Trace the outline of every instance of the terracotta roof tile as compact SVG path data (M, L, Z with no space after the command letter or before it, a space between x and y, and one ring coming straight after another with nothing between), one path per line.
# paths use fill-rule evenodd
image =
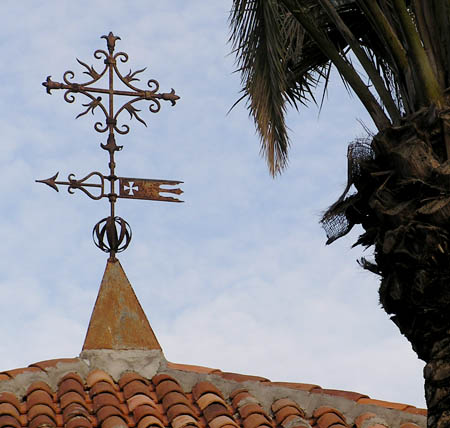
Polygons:
M389 428L389 426L387 422L383 419L378 416L374 413L370 412L366 412L358 416L355 420L355 427L358 428Z
M275 413L277 412L284 407L293 407L297 408L304 416L304 410L300 408L298 404L292 400L288 398L285 398L274 401L271 407L272 407L272 411Z
M270 382L269 379L262 377L258 376L241 374L229 372L218 372L216 374L227 380L231 380L239 382L252 381L266 382Z
M0 418L0 426L5 427L11 427L20 428L20 421L13 416L9 415L1 415Z
M138 422L144 417L149 416L153 416L157 418L163 423L164 419L159 411L159 410L152 406L147 404L141 404L132 410L135 421Z
M389 402L387 401L378 400L367 398L362 398L356 401L360 404L369 404L387 408L391 409L404 410L409 407L411 407L406 404Z
M311 392L309 391L316 390L321 390L323 389L319 386L314 384L301 383L283 382L270 382L270 384L268 385L279 386L294 389L306 391Z
M210 421L209 424L210 428L222 428L225 426L229 426L238 427L237 423L235 422L233 418L229 416L223 415L224 416L219 416Z
M198 373L203 373L208 374L212 373L221 372L222 371L218 369L201 366L184 364L173 363L171 362L167 362L167 367L171 369L185 371L190 371Z
M1 403L0 406L0 416L4 415L8 415L13 417L17 419L20 423L20 413L17 408L13 405L9 403Z
M424 416L427 416L427 409L415 408L417 407L412 406L408 406L407 408L402 411L407 412L412 414L416 414Z
M174 378L167 374L163 373L161 374L156 375L151 379L156 388L162 381L166 380L170 380L174 381L178 383Z
M3 372L3 374L5 374L9 376L11 378L13 378L18 375L28 373L39 372L43 371L40 368L36 367L27 367L23 368L19 368Z
M294 426L298 425L296 424L304 421L304 420L301 416L297 415L287 415L289 416L285 417L281 424L282 427L285 428Z
M82 405L86 403L85 397L76 392L72 391L61 396L59 401L61 409L63 409L73 403L78 403Z
M176 391L177 392L183 393L183 391L179 384L173 380L171 380L167 379L158 384L156 388L156 394L160 402L168 393Z
M369 398L367 395L356 392L339 390L331 389L321 389L321 391L320 392L325 394L342 397L355 401L357 401L363 398ZM317 391L312 391L315 392Z
M78 358L61 358L59 359L54 359L37 362L29 365L29 367L36 367L44 371L50 368L56 367L58 363L76 363L78 362Z
M97 369L92 371L91 371L87 377L86 382L87 386L90 388L96 384L97 382L104 381L109 383L114 387L115 385L113 380L109 374L102 370Z
M281 391L268 389L273 383L257 378L242 376L238 379L250 380L246 387L233 388L236 380L219 378L216 373L204 374L180 372L179 378L175 371L170 375L162 373L148 379L134 372L125 372L116 382L109 373L97 369L88 373L85 380L77 373L67 373L59 379L52 378L51 385L59 385L55 392L43 381L33 382L20 400L13 394L5 392L0 395L0 427L23 428L169 428L331 428L348 427L347 423L351 422L354 428L374 428L378 426L393 428L425 428L424 410L401 404L369 399L361 394L346 391L326 390L315 385L282 383L278 385L292 390L284 398ZM387 424L384 419L377 416L376 408L381 406L389 412L404 412L402 427ZM353 409L351 415L344 414L337 408L320 405L332 402L329 394L351 401L347 409ZM305 400L314 391L322 391L322 396L313 396ZM372 413L365 411L367 403L372 406ZM424 420L424 425L414 425L419 420ZM27 387L20 378L21 388ZM264 400L264 407L259 403L259 399ZM356 412L361 404L361 413ZM14 380L6 381L9 386ZM21 369L10 372L20 373ZM195 379L191 383L185 379Z
M334 408L327 406L322 406L318 408L313 412L313 417L315 418L319 418L323 415L327 413L333 413L340 417L342 419L344 419L344 417L342 413L338 410Z
M236 409L243 405L250 403L254 403L258 404L258 401L253 397L245 390L239 390L239 392L235 395L234 396L232 400L232 407Z
M202 411L207 407L213 403L218 403L223 405L226 406L226 404L223 398L218 395L214 393L207 393L203 395L197 400L197 404Z
M46 415L42 414L31 420L29 424L29 428L42 428L55 427L56 425L54 420ZM0 425L2 425L1 421L0 420Z
M59 387L63 381L70 379L73 379L78 382L82 385L84 385L84 382L78 373L70 372L66 374L59 380L58 385Z
M239 412L240 416L244 419L253 414L259 414L266 415L266 414L260 405L253 403L249 403L239 408Z
M56 416L55 412L52 407L42 404L38 404L28 409L27 414L28 419L31 420L40 415L45 415L49 417L56 422Z
M169 393L162 399L162 402L163 406L166 411L172 406L178 404L184 404L188 406L190 406L190 402L184 394L179 392L174 391Z
M27 402L27 408L30 408L38 404L44 404L54 409L55 409L55 405L53 402L53 397L47 391L40 389L36 389L27 395L26 404Z
M147 395L141 394L137 394L127 400L127 404L130 411L132 411L138 407L141 406L146 405L151 407L156 408L156 403Z
M86 408L86 407L81 404L77 403L70 403L63 411L63 418L64 422L68 422L71 419L75 417L83 417L89 419L89 412Z
M132 381L141 381L139 382L146 384L144 385L149 385L150 383L149 381L139 374L134 372L125 372L127 373L122 374L121 378L120 378L118 383L120 388L123 389L126 385Z
M73 378L66 378L66 379L62 381L59 385L57 393L58 398L68 392L76 392L80 394L82 397L84 394L84 389L83 384Z
M74 417L69 420L69 421L65 423L65 428L92 428L92 424L89 419L82 417Z
M316 423L319 428L342 427L348 427L344 420L334 413L324 413L319 419L318 417L317 423Z
M102 428L128 428L128 424L120 417L115 415L107 418L102 424Z
M11 378L8 374L4 373L0 373L0 381L7 380L9 380Z
M237 388L232 391L229 396L232 401L236 396L237 395L243 392L248 393L248 389L246 388Z
M165 428L163 423L157 417L150 415L144 417L140 420L138 424L138 428L145 428L153 426L158 426L161 428Z
M180 415L173 419L171 422L173 428L183 428L187 426L198 426L196 419L189 415Z
M354 421L356 428L361 428L364 422L369 419L376 417L376 414L371 412L366 412L364 413L359 415Z
M311 424L306 420L301 418L298 418L298 420L294 421L293 422L292 428L311 428Z
M112 406L119 408L120 403L118 399L115 395L110 393L104 392L105 393L100 393L96 395L93 399L93 406L95 411L97 411L102 408L102 407L111 405Z
M192 407L185 404L177 404L173 406L167 411L167 416L169 420L171 420L178 416L183 414L190 415L197 419L201 416L202 416L202 412L197 408L193 406Z
M217 395L222 398L223 398L223 396L219 389L213 384L210 382L204 381L196 384L193 388L192 393L195 400L197 400L203 395L207 393L213 393Z
M123 388L123 394L125 399L127 400L132 397L139 394L150 395L150 391L148 385L147 385L139 380L132 380L132 381L126 384Z
M254 413L244 419L243 422L244 428L256 428L262 426L267 426L271 427L272 425L270 421L269 421L267 417L261 414Z
M204 409L203 414L207 422L209 422L215 418L219 416L231 416L229 409L224 405L217 403L213 403Z
M27 394L28 395L32 393L34 391L41 390L47 392L49 396L53 396L53 392L49 385L46 383L42 381L38 381L34 382L28 387L26 395Z
M9 392L1 392L0 395L0 403L9 403L13 405L20 411L21 407L20 403L17 397L13 394Z
M288 406L281 408L277 413L276 411L276 420L278 424L283 424L283 423L287 417L292 415L297 416L301 416L302 418L305 414L302 415L296 407Z
M112 416L118 416L122 418L123 416L122 412L121 411L118 407L110 405L106 405L106 406L101 407L96 413L97 420L99 424L101 424L108 418Z
M100 394L105 393L110 394L114 396L120 401L119 394L118 396L116 388L114 388L114 384L110 384L109 382L103 381L99 381L92 386L90 390L89 396L94 400L95 397ZM83 389L81 393L82 395L83 393Z
M322 406L318 408L313 412L313 418L315 418L317 427L320 428L328 428L332 427L336 428L341 427L348 427L345 417L340 411L334 408L326 406Z

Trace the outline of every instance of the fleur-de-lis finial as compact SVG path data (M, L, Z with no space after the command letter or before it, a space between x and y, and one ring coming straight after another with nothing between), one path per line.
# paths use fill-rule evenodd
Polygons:
M108 36L104 35L100 37L106 39L107 43L108 50L110 54L112 54L115 48L115 44L116 40L121 40L120 37L114 36L115 35L111 32L109 32Z
M72 81L75 75L72 71L65 71L62 82L52 81L49 75L44 83L48 94L53 90L63 89L65 102L73 103L76 95L82 95L88 98L87 103L82 104L85 108L76 118L98 111L104 115L106 122L96 122L94 127L97 132L108 133L107 144L100 144L101 148L109 152L109 174L105 175L99 172L92 172L80 180L75 179L74 175L70 174L67 181L57 181L58 173L47 179L38 181L58 191L58 185L66 186L70 194L79 189L92 199L108 198L110 205L110 215L97 223L93 230L94 243L102 250L110 253L110 260L115 260L115 254L126 249L131 239L131 229L125 220L115 215L115 204L118 198L124 198L178 202L183 202L167 193L178 195L183 193L181 189L170 187L181 183L180 181L144 179L117 176L115 172L116 165L114 157L116 151L120 151L123 147L116 144L115 133L123 135L128 133L130 129L128 125L118 126L118 117L125 109L132 118L147 126L145 122L138 114L141 110L134 105L139 102L148 102L149 112L156 113L161 109L161 100L168 101L174 106L179 97L172 88L170 93L159 93L159 83L153 79L148 80L146 89L141 89L135 86L134 82L139 80L136 76L146 69L131 71L126 75L122 75L117 65L119 61L123 63L128 62L128 55L124 52L114 53L115 43L120 39L111 32L106 36L101 36L106 40L109 53L101 49L94 51L94 58L99 59L104 58L104 69L99 72L84 62L77 60L84 69L83 74L88 75L90 80L81 84ZM109 81L109 88L91 86L105 76ZM125 89L115 89L113 82L115 76L125 85ZM115 100L128 98L119 108L115 108ZM109 190L105 187L109 181Z

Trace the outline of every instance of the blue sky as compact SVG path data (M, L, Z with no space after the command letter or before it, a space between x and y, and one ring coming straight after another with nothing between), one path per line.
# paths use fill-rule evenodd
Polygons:
M326 248L325 235L318 222L322 211L336 200L346 185L346 144L365 133L357 118L370 127L371 123L358 101L346 94L338 78L333 77L321 116L315 106L287 115L292 144L288 169L282 176L272 180L259 153L259 142L243 102L227 115L227 111L239 96L240 84L232 56L227 21L231 1L98 1L59 2L47 0L30 2L1 1L0 12L6 18L0 30L1 74L1 115L0 176L3 244L0 249L1 329L0 370L24 366L39 360L79 355L107 258L94 246L90 237L93 225L108 214L107 201L92 201L82 194L69 195L63 189L58 193L33 181L59 173L62 180L71 172L79 178L92 171L107 172L107 154L98 147L105 137L92 129L96 118L88 115L74 121L86 100L79 96L74 104L67 104L58 90L49 97L41 84L49 74L58 82L66 70L73 70L79 82L83 71L75 59L101 67L92 53L106 46L100 36L111 31L121 37L116 48L129 53L129 62L120 69L124 72L147 67L142 79L158 79L162 92L175 88L181 99L174 108L165 102L157 115L140 106L147 128L123 115L123 121L131 126L130 134L117 139L125 149L116 155L118 176L183 180L184 204L120 200L116 210L133 228L133 242L120 259L169 361L202 365L281 380L319 384L323 387L358 391L379 399L404 402L424 407L422 364L377 302L378 278L358 267L356 259L371 252L351 248L358 231Z

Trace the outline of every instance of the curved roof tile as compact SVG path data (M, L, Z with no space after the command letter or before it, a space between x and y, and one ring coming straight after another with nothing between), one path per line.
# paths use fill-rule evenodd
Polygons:
M122 373L111 375L107 367L90 369L84 355L82 359L51 360L52 364L34 364L32 368L10 370L8 378L0 381L0 427L25 428L183 428L332 428L346 427L365 428L426 428L426 410L403 404L371 399L366 395L353 392L324 389L316 385L278 382L271 382L265 378L243 375L227 377L218 372L200 371L196 365L191 372L183 365L182 370L175 369L163 359L157 365L158 369L150 375L146 375L146 366L137 371L127 369ZM396 425L391 421L401 421ZM24 376L14 379L19 374Z

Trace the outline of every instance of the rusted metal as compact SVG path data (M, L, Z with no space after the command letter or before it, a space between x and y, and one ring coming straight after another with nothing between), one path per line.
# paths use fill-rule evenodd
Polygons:
M57 185L64 185L69 187L67 189L69 193L73 194L75 189L79 189L92 199L98 200L106 196L104 192L104 184L105 178L102 173L96 172L92 172L80 180L76 180L74 174L69 174L68 179L70 181L56 181L59 174L59 171L53 176L44 180L36 180L36 182L47 184L50 187L59 192ZM100 188L100 195L95 195L88 191L86 187ZM96 176L100 178L100 183L86 183L92 176Z
M86 335L82 351L100 349L129 350L137 349L148 350L161 350L159 343L131 286L119 261L108 261Z
M169 193L181 195L184 192L178 188L163 188L160 186L171 186L183 183L181 181L165 180L146 179L123 177L119 177L119 192L118 197L121 198L137 199L152 200L175 202L184 202L178 198L160 195L163 193Z
M90 77L87 81L80 83L72 82L76 74L70 70L64 73L62 82L53 81L49 75L43 83L49 95L54 90L64 90L64 100L69 103L75 102L77 94L82 94L88 98L88 103L82 104L85 109L75 117L78 118L90 112L101 111L105 118L103 123L99 121L95 122L94 129L100 133L108 133L107 142L99 146L109 153L109 175L104 175L99 172L91 172L79 181L72 173L68 177L68 181L57 181L58 173L47 179L35 181L46 184L58 192L58 185L66 186L69 193L73 194L76 189L80 190L92 199L108 198L110 205L110 215L100 221L94 226L93 235L95 244L102 250L110 253L110 260L115 260L115 254L126 249L131 241L131 229L126 221L115 215L115 204L118 198L138 199L174 202L183 202L176 197L160 195L162 193L179 194L183 193L181 189L160 187L181 184L181 181L145 179L118 177L115 172L116 165L114 157L116 151L120 151L123 147L116 144L115 132L121 135L127 134L131 128L125 124L118 125L119 117L124 110L133 118L147 126L146 122L138 115L139 109L134 105L139 102L148 102L149 112L156 113L161 110L161 101L169 101L173 107L179 98L172 87L171 92L159 93L159 84L154 78L147 81L147 89L140 89L134 84L140 80L136 76L143 72L145 68L123 75L118 68L118 63L127 63L128 55L124 52L115 52L115 44L120 39L111 32L101 37L106 40L107 50L97 49L93 56L98 60L103 59L104 68L99 73L95 68L77 59L78 63L84 68L83 73ZM108 88L93 86L104 77L108 79ZM114 99L129 98L115 111ZM114 78L118 79L128 90L115 89ZM99 178L101 182L87 182L93 177ZM98 189L98 194L91 193L88 188ZM109 182L109 193L105 189L105 181ZM104 104L102 95L106 95L107 103ZM116 193L116 181L119 188Z
M108 131L110 135L115 131L120 134L127 134L130 129L128 125L117 126L118 117L125 109L130 115L130 119L134 118L147 126L144 120L138 114L139 110L133 104L142 101L149 101L148 110L153 113L160 111L161 105L160 100L169 101L173 107L180 98L172 87L170 93L158 93L159 83L154 78L147 81L148 90L137 88L132 82L141 80L135 76L143 72L145 68L133 72L130 70L124 77L117 67L117 62L126 63L128 59L128 54L121 52L114 53L115 42L120 39L111 32L106 36L101 36L107 40L108 52L100 49L94 52L94 58L99 59L104 58L104 69L98 73L95 68L77 59L78 63L86 69L83 73L92 78L82 83L71 82L75 75L70 69L63 74L63 82L52 81L49 75L43 83L48 94L53 90L65 89L64 98L66 102L71 103L75 101L75 94L84 94L90 101L82 106L87 108L76 117L79 118L89 112L93 113L97 106L105 115L105 123L97 122L93 125L96 131L102 133ZM114 99L115 95L133 98L125 103L114 113ZM108 88L91 87L107 74L109 78L109 84ZM129 90L119 90L114 88L114 75L118 78ZM105 107L101 96L95 96L91 94L104 94L108 96L108 103ZM113 39L114 43L110 43Z
M112 219L111 217L107 217L101 220L94 226L92 234L95 245L104 252L109 252L114 251L114 253L118 253L124 251L128 246L131 240L132 234L130 226L123 218L117 216Z

